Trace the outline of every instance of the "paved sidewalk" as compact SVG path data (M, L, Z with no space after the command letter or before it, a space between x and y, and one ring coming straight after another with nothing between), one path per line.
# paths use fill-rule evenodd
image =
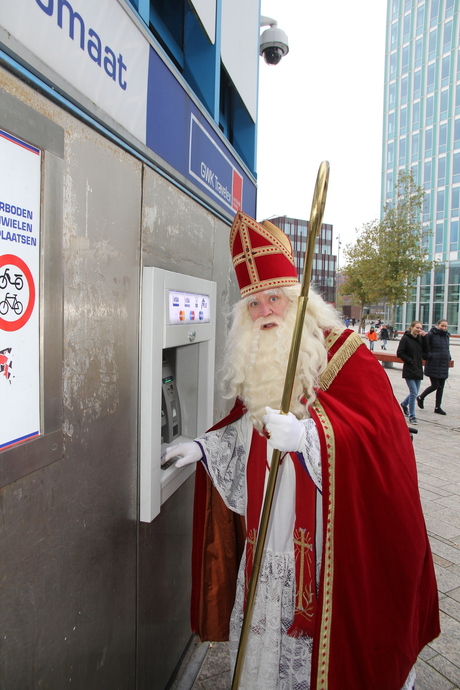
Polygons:
M460 690L460 343L453 341L451 351L455 364L446 383L442 405L447 413L445 417L434 414L434 394L426 398L424 411L417 409L418 433L414 437L414 447L416 452L421 496L437 574L440 603L442 634L423 650L417 663L416 690ZM181 675L172 688L177 690L230 690L231 684L227 643L197 644L190 654L200 657L200 669L196 677L196 670L192 676ZM395 364L393 369L385 369L391 382L397 399L401 401L407 395L407 387L401 375L402 365ZM396 352L398 341L388 343L388 352ZM430 383L427 378L422 384L422 388ZM376 345L376 351L381 350L379 341ZM391 452L390 448L381 452Z

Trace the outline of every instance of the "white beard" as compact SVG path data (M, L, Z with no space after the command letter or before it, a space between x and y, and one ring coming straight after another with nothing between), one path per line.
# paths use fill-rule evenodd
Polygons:
M263 427L262 419L266 406L280 409L293 333L296 321L298 298L301 285L281 289L289 298L290 302L282 319L272 316L252 322L248 312L248 297L236 304L233 311L233 322L230 329L221 374L224 397L229 399L239 396L250 413L253 424L260 431ZM291 400L290 411L299 419L307 417L309 407L315 400L320 376L327 364L327 354L324 341L324 331L344 328L335 311L328 305L311 288L304 322ZM264 323L277 323L276 327L269 329L260 329ZM307 400L306 405L299 401L304 395Z
M266 413L265 407L269 406L275 409L280 409L285 382L293 329L295 322L295 310L290 309L286 315L286 320L273 316L260 318L252 324L253 328L251 342L244 370L244 380L242 384L242 399L251 417L251 421L257 429L261 430L263 426L262 418ZM306 408L299 401L303 393L303 387L301 378L296 374L290 409L299 419L306 416ZM263 323L278 323L276 327L268 329L262 329Z

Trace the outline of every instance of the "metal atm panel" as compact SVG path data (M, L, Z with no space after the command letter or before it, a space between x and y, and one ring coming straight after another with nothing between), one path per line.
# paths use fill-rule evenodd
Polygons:
M142 305L141 366L140 393L141 397L140 482L140 521L151 522L159 513L162 505L196 469L193 465L178 469L174 463L162 470L160 462L162 447L169 444L190 441L212 425L214 378L215 340L216 284L207 280L146 266L143 270Z

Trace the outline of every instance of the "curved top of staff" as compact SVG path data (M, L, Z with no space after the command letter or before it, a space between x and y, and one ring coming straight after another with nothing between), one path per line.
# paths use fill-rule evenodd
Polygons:
M314 191L310 216L307 241L306 262L305 260L302 282L301 295L306 296L308 292L311 276L315 244L320 232L325 208L329 177L330 166L328 161L322 161L319 168Z

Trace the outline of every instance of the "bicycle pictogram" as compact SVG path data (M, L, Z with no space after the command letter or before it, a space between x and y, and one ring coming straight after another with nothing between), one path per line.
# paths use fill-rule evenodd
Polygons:
M9 309L13 310L18 316L23 312L23 305L17 298L17 294L6 293L5 299L0 302L0 315L4 316L4 315L8 313Z
M24 283L22 274L18 273L14 274L14 280L11 279L10 275L9 268L5 268L4 272L0 276L0 289L5 289L9 284L14 286L18 291L22 289Z
M18 331L24 327L31 317L36 306L36 291L34 277L28 264L21 258L12 254L0 255L0 331L13 332ZM18 299L19 290L21 299Z

